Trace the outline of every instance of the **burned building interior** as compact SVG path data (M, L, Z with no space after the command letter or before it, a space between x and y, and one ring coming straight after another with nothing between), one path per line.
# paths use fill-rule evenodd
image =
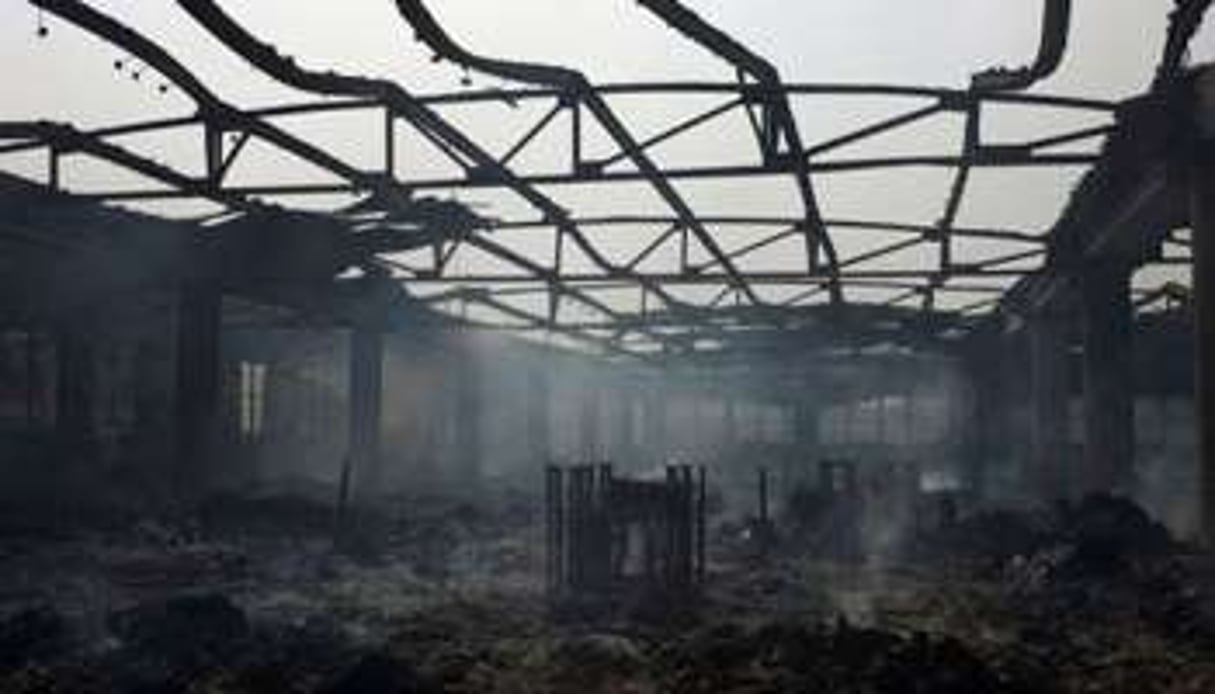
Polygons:
M0 5L0 266L0 692L722 692L1215 694L1215 239L1215 37L1208 0L783 1L363 0L349 3L9 0Z

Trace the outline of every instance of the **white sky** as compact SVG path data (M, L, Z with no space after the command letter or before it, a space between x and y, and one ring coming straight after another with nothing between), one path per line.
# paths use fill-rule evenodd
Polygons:
M688 5L774 62L789 82L865 82L965 87L971 73L997 65L1018 66L1031 60L1037 45L1041 2L1034 0L688 0ZM674 33L631 0L432 0L429 4L455 38L478 53L577 66L598 82L732 79L727 67ZM150 78L135 82L112 68L120 53L91 36L49 17L50 37L36 38L36 13L24 0L0 0L0 64L6 65L0 100L0 120L52 119L90 127L189 113L192 105L179 94L161 95ZM450 65L433 65L389 0L312 1L288 0L229 0L222 5L256 34L308 66L392 78L418 94L459 90L460 72ZM1171 0L1076 0L1070 45L1062 69L1034 92L1118 99L1136 94L1148 84L1159 56ZM157 39L225 99L248 107L305 99L257 74L207 35L171 2L152 0L95 0L92 4ZM948 171L903 171L894 173L818 176L815 180L826 216L874 218L931 223L940 215L949 181ZM1082 169L977 172L959 223L1044 231L1053 222ZM682 183L679 190L699 209L726 214L795 214L792 186ZM807 145L922 103L866 99L818 99L796 103ZM728 123L654 153L664 162L717 162L754 155L743 128ZM851 155L949 153L957 148L959 129L947 116L890 135L884 140L840 153ZM986 113L985 140L1010 141L1087 125L1087 120L1010 109ZM353 118L343 123L300 124L298 132L311 134L362 166L378 162L375 124ZM641 185L611 191L553 190L561 202L583 211L663 211ZM645 136L677 114L691 114L711 102L664 102L613 103L637 135ZM491 128L508 115L451 114L498 152L528 127L527 120ZM110 188L121 182L120 174L104 167L78 165L67 174L69 186ZM290 165L265 155L251 157L233 177L291 179ZM142 142L160 159L187 169L198 164L196 144ZM858 233L837 236L844 255L860 253L883 239ZM1215 58L1215 31L1208 25L1195 41L1195 62ZM503 196L466 195L493 204L489 214L508 216L525 208ZM39 159L0 158L0 169L33 175L42 171ZM749 261L769 268L788 264L789 249L773 248ZM740 230L730 246L743 244L756 232ZM637 247L621 241L620 254Z

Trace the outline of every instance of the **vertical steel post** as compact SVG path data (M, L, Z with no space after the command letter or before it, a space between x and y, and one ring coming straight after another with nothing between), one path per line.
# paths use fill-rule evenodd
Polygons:
M87 453L87 448L93 437L94 388L96 375L89 335L78 326L60 328L56 348L58 367L56 397L56 436L59 442L68 448L72 455Z
M701 465L697 468L698 477L696 505L696 574L698 582L703 583L707 574L706 553L707 521L707 491L706 470L705 466Z
M757 483L758 487L758 520L760 524L766 526L769 521L769 471L764 467L760 467L757 472L758 476Z
M1215 276L1215 145L1209 142L1200 147L1190 173L1190 213L1192 233L1195 384L1194 388L1199 467L1199 501L1202 536L1206 544L1215 543L1215 360Z
M350 332L348 455L353 472L353 480L359 495L376 493L381 487L380 442L382 411L382 368L384 339L382 328L377 325L357 325Z
M1030 339L1031 420L1030 425L1032 478L1031 485L1036 495L1045 500L1055 500L1067 495L1066 455L1068 404L1069 389L1066 369L1067 353L1067 340L1059 317L1049 310L1033 318L1029 325Z
M177 317L176 389L176 444L178 465L175 483L178 492L182 494L198 489L197 484L204 475L204 468L210 457L219 403L220 385L220 332L222 296L218 281L204 278L188 280L180 288Z
M1084 413L1085 431L1083 492L1130 492L1134 483L1134 436L1132 350L1133 308L1131 302L1129 268L1119 263L1089 267L1080 280L1084 315Z

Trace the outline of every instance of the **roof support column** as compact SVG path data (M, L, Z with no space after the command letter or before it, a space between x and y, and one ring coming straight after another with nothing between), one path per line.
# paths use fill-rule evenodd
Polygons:
M979 501L988 498L989 472L994 460L1004 449L999 437L1005 430L1004 403L1004 347L1000 336L985 336L965 354L963 367L971 394L970 422L965 460L962 473L965 485ZM910 440L910 428L904 427L899 443L906 445ZM904 399L902 408L909 411L909 403Z
M56 342L57 369L56 408L55 432L57 440L69 456L89 455L94 438L94 395L96 376L93 351L89 335L78 324L59 329Z
M1195 381L1194 385L1199 465L1200 508L1203 538L1208 543L1215 541L1215 355L1215 249L1215 147L1207 143L1191 170L1190 211L1192 232Z
M381 463L382 381L384 342L383 328L373 324L359 324L350 331L349 371L348 450L349 462L360 492L373 493L380 488L382 474Z
M221 337L222 291L218 279L204 278L186 280L179 290L177 318L176 396L175 401L177 472L174 482L179 496L198 489L198 483L206 478L205 466L210 462L215 437L221 388Z
M1133 311L1130 292L1130 269L1121 263L1087 267L1081 278L1084 342L1083 374L1084 394L1084 470L1080 491L1084 493L1129 493L1134 482L1134 430L1132 354Z
M1035 496L1041 500L1052 501L1067 497L1069 478L1066 451L1068 424L1069 381L1067 372L1068 346L1065 327L1061 317L1048 308L1032 319L1029 325L1031 398L1030 419L1031 474L1030 485Z

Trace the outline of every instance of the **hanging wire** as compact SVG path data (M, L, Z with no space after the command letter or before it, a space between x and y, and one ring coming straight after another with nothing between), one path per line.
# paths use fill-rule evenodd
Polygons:
M49 29L45 22L44 11L38 7L36 16L37 18L37 26L36 33L39 38L46 38L49 34Z

